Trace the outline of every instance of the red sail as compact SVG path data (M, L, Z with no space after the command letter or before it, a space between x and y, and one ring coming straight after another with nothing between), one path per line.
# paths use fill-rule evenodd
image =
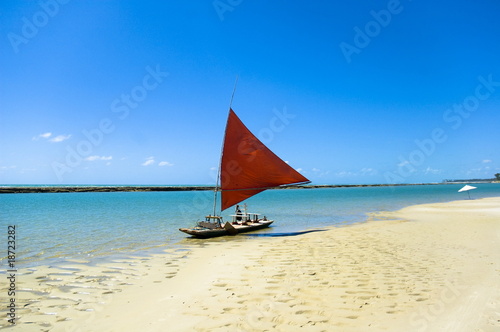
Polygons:
M241 121L231 108L229 114L224 141L221 165L221 186L222 192L221 197L221 210L224 210L268 188L288 184L308 183L310 181L291 167L277 156L262 143L259 139L255 137Z

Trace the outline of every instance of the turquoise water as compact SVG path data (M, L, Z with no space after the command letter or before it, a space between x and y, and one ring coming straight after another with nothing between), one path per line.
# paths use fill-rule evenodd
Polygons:
M191 240L177 229L181 227L192 226L196 220L200 220L213 209L213 192L194 192L144 192L9 194L0 194L0 225L3 230L5 247L7 242L7 225L16 225L17 267L53 264L72 259L94 260L126 255L141 255L170 247L188 245ZM464 199L468 199L467 193L457 193L462 184L415 186L269 190L247 200L248 211L265 214L269 219L276 220L272 227L263 233L283 233L364 221L368 212L394 210L410 205ZM471 192L471 198L500 196L500 184L475 184L479 188ZM231 209L222 213L226 219L232 213ZM5 259L6 249L0 255Z

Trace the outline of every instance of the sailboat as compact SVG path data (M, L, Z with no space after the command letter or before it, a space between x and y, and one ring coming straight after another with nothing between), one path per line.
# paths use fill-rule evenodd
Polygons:
M246 203L242 212L239 203L267 189L290 185L297 185L309 183L309 180L281 159L260 141L243 123L230 106L224 138L220 165L214 195L214 210L212 214L205 217L205 221L198 222L194 228L182 228L178 230L196 237L205 238L243 233L268 227L274 222L259 214L248 212ZM221 212L236 205L235 211L230 222L224 222L222 216L216 214L217 193L221 191Z

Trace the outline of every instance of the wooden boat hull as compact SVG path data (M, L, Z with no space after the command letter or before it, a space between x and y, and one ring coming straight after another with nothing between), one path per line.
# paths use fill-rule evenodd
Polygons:
M273 222L272 220L267 220L253 223L249 223L246 225L232 225L234 229L218 228L214 229L194 228L180 228L179 230L183 232L198 238L209 238L230 235L235 235L239 233L243 233L257 230L269 227Z

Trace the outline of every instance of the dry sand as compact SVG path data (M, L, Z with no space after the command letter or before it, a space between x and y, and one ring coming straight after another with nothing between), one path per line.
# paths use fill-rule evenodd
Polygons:
M500 197L407 207L399 211L373 214L367 223L289 237L238 237L206 240L185 239L188 250L177 250L153 257L123 260L98 266L90 266L78 261L59 268L42 267L25 271L18 279L18 321L16 326L6 330L42 331L298 331L500 331ZM5 302L6 288L2 286L2 307ZM1 321L3 327L9 326L5 319Z

